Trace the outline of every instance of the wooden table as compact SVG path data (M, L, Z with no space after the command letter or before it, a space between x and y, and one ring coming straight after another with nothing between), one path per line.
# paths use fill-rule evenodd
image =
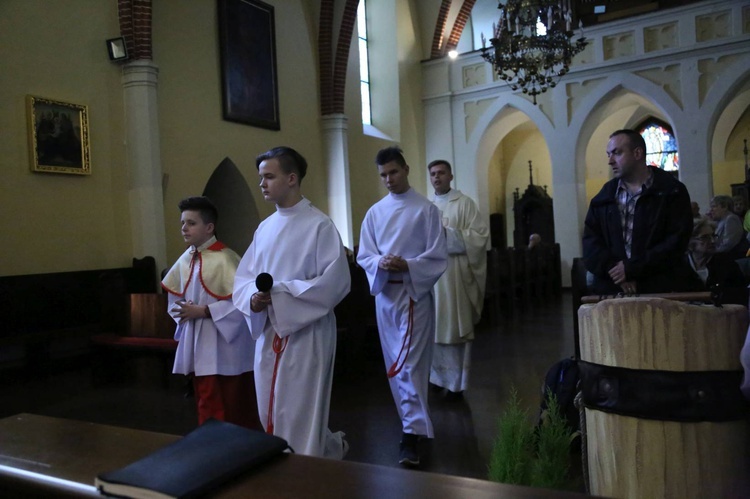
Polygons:
M18 497L99 497L93 486L95 475L122 467L180 438L171 435L28 414L21 414L0 420L0 490L17 492ZM412 470L288 454L281 457L226 484L212 497L225 498L382 498L472 498L580 498L584 495L501 484L487 481Z

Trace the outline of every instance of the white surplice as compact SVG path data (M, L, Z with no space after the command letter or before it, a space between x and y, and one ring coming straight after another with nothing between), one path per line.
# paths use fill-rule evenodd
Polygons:
M273 395L272 415L273 433L285 439L295 451L300 454L341 459L344 453L342 432L332 433L328 428L329 411L336 345L336 321L333 310L350 290L350 274L344 248L338 232L330 218L317 209L305 198L290 208L280 208L260 224L250 246L241 261L236 275L233 297L235 304L247 317L253 338L257 339L255 362L255 381L260 419L267 431L274 368L277 372ZM272 304L258 314L250 310L251 297L257 290L255 282L257 274L270 273L274 281L271 291ZM287 342L278 360L273 345L275 335Z
M428 404L428 382L434 333L434 312L433 286L445 269L447 254L445 235L441 223L439 210L426 198L410 188L407 192L400 194L390 193L368 210L362 225L357 261L367 273L371 292L376 298L376 310L378 327L386 368L403 363L401 371L389 380L391 390L405 433L434 437ZM408 264L408 272L396 273L386 271L378 267L379 259L389 254L402 256ZM405 341L409 320L410 305L413 301L413 325L411 342Z
M435 285L436 317L435 349L429 382L456 392L467 390L470 368L471 342L474 338L474 326L480 319L484 301L487 260L486 254L489 237L489 227L482 217L474 201L454 188L444 194L435 196L434 202L440 211L446 230L448 253L448 268Z
M229 280L228 286L231 291L231 278L239 261L239 256L227 246L216 252L209 249L217 244L216 237L212 238L197 249L191 246L177 261L164 281L176 284L170 287L163 285L168 292L168 311L177 323L174 339L178 341L173 372L177 374L189 374L194 372L196 376L219 375L238 375L252 370L255 345L243 314L236 309L230 296L218 298L215 290L207 290L204 285L202 260L197 258L191 272L180 268L190 261L192 253L196 251L203 253L211 252L211 263L217 273L226 273L225 280ZM189 320L181 322L176 316L175 303L181 300L190 301L200 305L207 305L211 314L211 318ZM182 269L182 280L178 277ZM167 281L172 276L175 281Z

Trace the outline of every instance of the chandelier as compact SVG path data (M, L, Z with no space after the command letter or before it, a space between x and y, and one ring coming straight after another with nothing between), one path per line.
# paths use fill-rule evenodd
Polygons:
M571 0L500 0L498 7L500 14L499 22L493 24L493 36L489 41L492 47L486 47L486 38L481 33L482 49L482 57L492 64L499 79L507 82L513 91L521 89L523 93L531 96L536 106L536 96L556 86L560 78L568 72L573 57L584 49L588 43L583 36L582 23L579 22L580 37L573 43Z

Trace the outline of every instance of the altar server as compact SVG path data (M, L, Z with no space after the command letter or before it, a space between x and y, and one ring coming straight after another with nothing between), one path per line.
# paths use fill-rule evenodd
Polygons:
M236 306L246 315L253 336L257 341L254 366L260 418L267 432L284 438L298 454L342 459L348 448L343 432L331 432L328 428L330 399L334 368L337 328L333 309L346 295L350 288L350 274L344 248L337 230L330 218L317 209L301 194L300 185L307 171L307 162L298 152L288 147L277 147L256 157L261 191L266 201L275 203L276 211L259 225L252 242L240 263L235 282L233 298ZM269 291L260 291L255 279L262 273L270 274L274 283Z
M162 288L168 292L168 311L177 323L175 338L178 342L173 372L179 374L192 375L197 406L199 424L213 418L255 429L260 429L252 370L255 343L252 339L244 317L235 307L232 301L232 292L239 256L216 238L215 229L218 213L212 202L207 197L189 197L178 204L181 214L181 232L185 241L189 246L162 280Z
M357 261L367 273L371 292L376 298L377 323L390 386L402 425L402 435L399 452L399 463L406 466L417 466L420 462L418 443L421 438L434 438L428 404L428 382L435 329L433 286L446 268L447 251L446 242L439 211L430 201L410 187L408 180L409 168L399 148L389 147L378 152L376 162L381 179L390 193L369 209L362 224Z

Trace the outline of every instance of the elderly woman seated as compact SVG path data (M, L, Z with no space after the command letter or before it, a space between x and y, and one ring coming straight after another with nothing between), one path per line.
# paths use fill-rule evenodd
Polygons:
M735 258L740 258L745 257L750 245L745 237L742 220L732 211L734 203L731 197L724 195L718 195L711 199L710 204L709 218L717 223L715 231L717 237L716 242L716 253L726 253Z
M747 282L738 265L732 257L725 253L717 253L715 229L715 224L706 218L696 221L685 257L693 271L690 276L686 276L692 290L719 290L722 294L721 302L748 305L748 295Z

